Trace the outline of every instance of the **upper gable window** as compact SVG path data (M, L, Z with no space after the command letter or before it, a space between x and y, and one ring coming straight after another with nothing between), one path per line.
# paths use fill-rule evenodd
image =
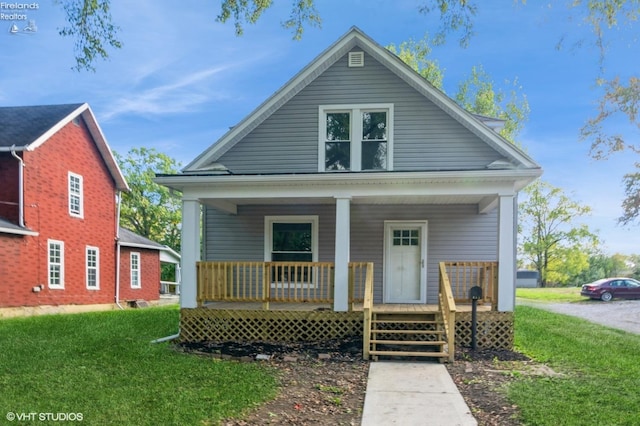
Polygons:
M69 213L71 216L83 218L83 180L82 176L69 172L68 179L69 209Z
M365 105L320 106L319 149L319 171L343 171L392 170L393 135L393 104L371 104Z

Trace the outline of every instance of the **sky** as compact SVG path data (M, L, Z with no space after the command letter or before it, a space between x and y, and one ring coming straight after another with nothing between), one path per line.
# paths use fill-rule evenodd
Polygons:
M292 33L280 25L289 16L291 1L278 0L256 25L246 25L244 36L236 37L232 21L224 24L215 21L220 3L216 0L140 0L132 1L112 0L112 14L124 47L109 52L110 59L96 62L96 72L74 71L73 39L58 36L58 30L66 25L63 10L52 0L25 3L38 5L37 9L18 11L7 9L12 2L0 2L0 106L89 103L113 151L125 155L131 148L151 147L179 161L184 167L354 25L384 46L435 34L439 26L438 20L417 13L422 0L315 0L323 21L321 28L307 27L300 42L292 40ZM431 53L444 71L444 91L453 96L459 82L469 76L472 67L480 65L491 76L496 87L510 87L504 82L517 80L531 107L530 117L518 139L521 145L544 169L543 180L563 190L571 199L592 208L592 214L577 221L599 234L605 253L640 254L640 226L622 227L616 224L622 213L621 202L624 197L622 178L640 158L629 153L617 154L602 162L589 157L589 143L579 139L579 130L595 112L599 93L594 83L599 71L598 55L591 47L571 48L589 30L577 21L570 21L563 7L548 8L548 2L530 2L525 6L511 0L482 0L475 21L475 35L465 50L452 38ZM638 27L611 33L605 75L627 77L640 68ZM636 142L640 134L625 121L616 122L617 129ZM20 31L13 35L8 30L16 23ZM31 21L38 30L24 31ZM557 50L558 41L565 40L564 49Z

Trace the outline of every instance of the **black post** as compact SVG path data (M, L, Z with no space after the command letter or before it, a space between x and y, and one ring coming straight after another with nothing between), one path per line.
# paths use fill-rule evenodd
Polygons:
M472 301L472 349L474 352L477 348L477 341L476 337L477 329L477 301L482 298L482 288L478 286L472 286L469 291L469 296Z

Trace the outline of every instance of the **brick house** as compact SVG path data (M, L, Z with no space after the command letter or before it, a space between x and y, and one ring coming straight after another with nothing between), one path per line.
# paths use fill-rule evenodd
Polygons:
M118 242L119 194L129 189L91 109L86 104L75 104L0 108L0 308L51 305L91 305L114 304L129 298L155 300L159 298L160 277L159 254L163 246L132 251ZM127 254L117 261L120 252Z

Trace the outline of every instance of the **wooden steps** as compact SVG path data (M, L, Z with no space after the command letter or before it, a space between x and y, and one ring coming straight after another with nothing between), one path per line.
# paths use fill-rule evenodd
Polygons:
M396 358L414 357L425 358L434 358L444 362L449 356L444 326L440 312L423 312L391 310L385 311L383 306L372 312L371 324L370 347L369 354L377 361L379 357Z

